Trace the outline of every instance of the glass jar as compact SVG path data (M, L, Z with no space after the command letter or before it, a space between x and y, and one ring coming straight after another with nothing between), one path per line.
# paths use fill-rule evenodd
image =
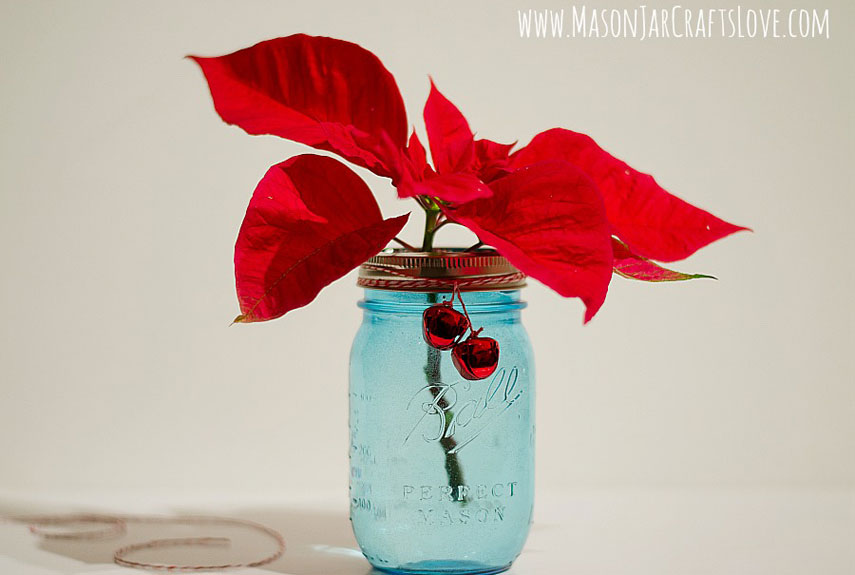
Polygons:
M359 285L366 288L364 298L359 304L365 313L351 350L349 402L351 523L360 548L371 564L382 571L411 574L489 574L507 570L523 548L532 518L534 489L534 375L532 349L519 315L526 304L519 297L526 278L493 250L471 252L419 253L392 251L375 256L360 269ZM456 284L474 328L483 328L481 336L496 339L500 350L497 368L488 378L471 381L463 378L451 361L451 352L429 347L423 336L423 311L436 303L450 300ZM462 310L458 300L453 307Z

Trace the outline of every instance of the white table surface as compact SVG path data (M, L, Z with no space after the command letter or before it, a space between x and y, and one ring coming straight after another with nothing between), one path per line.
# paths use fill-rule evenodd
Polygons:
M757 490L665 490L651 491L609 490L538 494L534 524L527 545L509 573L513 575L579 574L684 575L702 574L751 575L855 575L855 490ZM282 532L289 547L284 556L264 569L239 570L243 573L272 573L296 575L367 575L373 572L358 550L350 529L346 497L341 494L305 494L298 500L272 496L236 497L232 495L192 494L162 496L135 494L103 494L96 496L0 494L0 515L84 511L104 513L209 514L259 521ZM39 539L18 523L0 522L0 575L115 575L138 572L111 564L112 551L131 542L164 537L213 534L234 536L234 546L230 550L182 549L168 551L175 562L224 558L242 560L263 555L275 547L261 535L250 532L229 533L219 530L130 525L126 537L104 541L63 541Z

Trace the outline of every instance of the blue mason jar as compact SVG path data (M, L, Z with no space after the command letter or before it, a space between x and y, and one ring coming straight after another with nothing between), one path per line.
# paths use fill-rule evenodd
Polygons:
M531 346L520 316L525 304L519 297L526 278L495 251L416 253L391 250L372 258L360 270L359 284L366 289L360 305L365 314L353 344L350 361L349 415L350 433L350 518L359 547L373 566L387 572L409 574L489 574L507 570L523 548L532 519L534 488L534 370ZM448 352L429 347L423 336L423 311L435 303L451 300L453 290L458 289L474 328L484 328L480 335L497 340L500 349L497 369L487 378L472 381L460 376ZM453 308L463 311L458 300Z

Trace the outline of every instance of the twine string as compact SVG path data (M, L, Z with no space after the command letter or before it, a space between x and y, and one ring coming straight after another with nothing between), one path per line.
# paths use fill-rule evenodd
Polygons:
M143 570L177 572L220 571L232 569L258 567L271 563L283 555L286 548L285 540L278 531L254 521L222 517L188 516L179 517L134 515L69 514L65 515L46 515L11 517L8 521L27 525L30 532L45 539L80 540L102 540L125 535L128 523L231 527L248 528L273 540L277 546L275 551L259 559L253 561L203 565L197 564L176 564L145 562L132 559L128 556L140 550L187 546L226 546L232 543L229 537L192 537L157 539L128 545L115 550L112 560L119 565ZM82 530L54 531L53 527L71 526L75 524L82 524L93 527Z
M470 331L473 331L472 323L467 310L460 291L459 287L455 282L452 294L452 303L455 296L455 294L460 303L464 314L470 327Z

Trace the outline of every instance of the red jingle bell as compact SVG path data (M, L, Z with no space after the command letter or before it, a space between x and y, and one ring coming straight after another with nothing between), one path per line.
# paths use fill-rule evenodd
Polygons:
M470 322L466 316L453 308L449 301L426 308L423 314L423 336L428 345L441 350L446 350L452 348L470 327Z
M491 338L477 336L477 331L468 338L455 346L452 352L452 362L460 374L467 380L479 380L490 376L497 368L499 356L499 346L497 341Z

